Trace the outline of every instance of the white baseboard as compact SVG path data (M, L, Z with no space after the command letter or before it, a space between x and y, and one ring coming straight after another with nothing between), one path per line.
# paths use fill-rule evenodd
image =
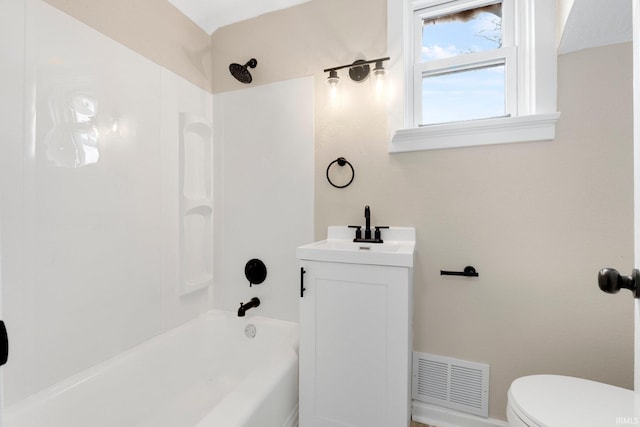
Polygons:
M508 424L504 421L489 418L485 418L425 403L419 401L413 400L412 405L412 420L425 424L434 425L440 427L508 427Z

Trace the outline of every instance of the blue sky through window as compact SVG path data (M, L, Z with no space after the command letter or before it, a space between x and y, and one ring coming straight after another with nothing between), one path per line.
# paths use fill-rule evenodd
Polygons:
M423 94L422 121L423 125L501 116L505 115L505 88L504 65L496 65L496 66L435 75L423 78Z
M458 55L463 53L483 51L501 47L502 36L500 16L488 12L480 11L467 21L461 15L466 12L425 20L423 24L422 45L422 60L425 61Z
M431 124L501 116L505 115L505 65L495 66L424 76L422 87L422 124ZM500 4L498 4L445 16L424 20L422 32L422 61L430 61L475 52L485 51L500 48L502 44L501 17Z

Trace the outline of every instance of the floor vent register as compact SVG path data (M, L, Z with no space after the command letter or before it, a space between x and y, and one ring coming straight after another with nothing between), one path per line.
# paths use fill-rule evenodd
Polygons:
M413 352L413 368L412 397L416 400L485 417L488 417L489 378L489 365L472 362L424 353Z

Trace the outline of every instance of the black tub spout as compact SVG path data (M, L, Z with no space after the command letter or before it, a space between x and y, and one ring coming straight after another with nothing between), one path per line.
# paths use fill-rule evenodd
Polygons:
M258 297L253 297L248 303L244 304L241 301L238 311L238 317L244 317L246 312L247 311L252 308L257 307L260 305L260 301Z

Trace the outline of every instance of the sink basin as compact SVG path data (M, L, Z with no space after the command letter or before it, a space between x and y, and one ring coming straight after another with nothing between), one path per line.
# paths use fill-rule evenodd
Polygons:
M296 253L297 258L303 260L378 265L412 267L415 248L415 227L392 227L381 231L383 243L353 242L354 230L344 226L332 226L328 228L327 239L302 246L297 248Z

